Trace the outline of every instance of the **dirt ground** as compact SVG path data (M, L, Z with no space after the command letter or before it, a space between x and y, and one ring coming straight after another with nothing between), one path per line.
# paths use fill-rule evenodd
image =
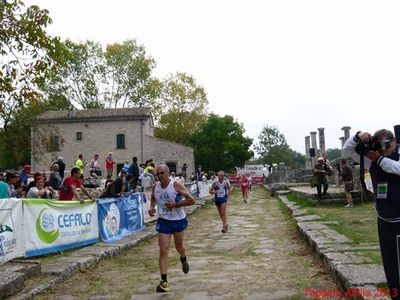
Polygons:
M278 199L270 197L263 187L253 187L248 204L243 203L237 189L230 197L228 207L228 217L229 229L227 234L221 233L221 223L214 205L210 204L189 217L189 227L186 232L185 242L190 269L190 273L186 275L182 272L178 254L171 244L168 278L172 291L166 294L155 294L155 287L159 282L158 257L158 246L156 237L115 258L103 261L98 265L67 280L61 285L38 297L40 299L301 299L305 298L304 289L331 290L337 289L333 281L322 266L310 253L304 242L300 239L292 222Z

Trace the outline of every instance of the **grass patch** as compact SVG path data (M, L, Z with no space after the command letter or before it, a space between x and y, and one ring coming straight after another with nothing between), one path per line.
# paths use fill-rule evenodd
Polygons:
M292 192L291 192L287 194L286 195L289 201L293 202L300 206L300 207L305 208L313 207L316 205L314 205L307 200L300 197L296 194Z

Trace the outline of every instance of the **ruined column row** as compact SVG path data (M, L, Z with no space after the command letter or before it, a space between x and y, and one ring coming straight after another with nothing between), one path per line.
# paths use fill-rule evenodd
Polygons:
M316 161L316 157L321 156L326 152L325 139L325 134L324 132L325 128L318 128L318 139L319 143L317 146L317 131L311 131L309 135L305 137L305 146L306 168L308 169L312 168ZM342 156L343 154L343 147L344 143L350 136L350 132L351 126L345 126L341 128L344 132L344 136L339 139L341 142Z

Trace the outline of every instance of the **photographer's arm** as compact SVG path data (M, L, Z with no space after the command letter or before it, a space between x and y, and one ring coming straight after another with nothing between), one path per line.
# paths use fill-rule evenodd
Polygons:
M385 172L397 175L400 175L400 161L396 161L391 159L387 157L382 156L377 153L376 161L377 163Z
M370 133L366 132L359 132L354 136L349 138L344 144L343 149L345 153L358 163L360 163L360 155L355 152L355 148L357 144L361 141L364 142L368 142L372 137ZM369 168L371 164L371 160L367 157L366 156L364 162L365 166L365 169L369 169Z

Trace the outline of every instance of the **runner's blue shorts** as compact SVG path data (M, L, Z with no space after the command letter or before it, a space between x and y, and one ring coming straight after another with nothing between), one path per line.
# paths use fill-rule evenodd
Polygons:
M167 220L159 218L157 219L156 230L157 232L167 234L171 234L180 232L187 228L188 224L188 222L186 218L179 220Z
M215 205L220 206L222 204L227 202L227 198L220 199L216 198L215 198Z

